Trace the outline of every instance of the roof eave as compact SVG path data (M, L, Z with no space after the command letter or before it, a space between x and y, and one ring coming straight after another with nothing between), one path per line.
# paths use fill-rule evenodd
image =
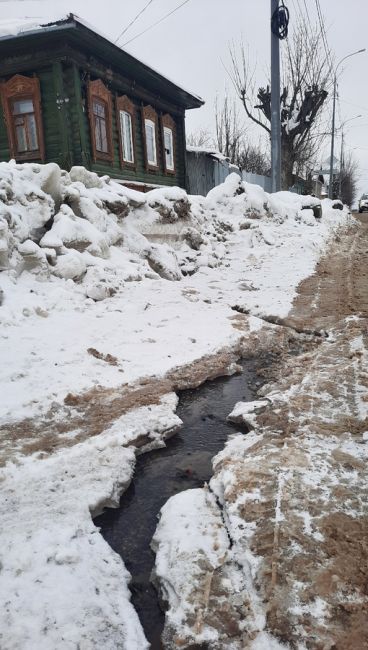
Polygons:
M84 42L88 45L88 40L92 38L95 45L96 39L106 49L111 51L115 57L121 57L133 65L139 65L146 77L159 82L165 84L169 91L175 96L175 100L186 109L199 108L204 104L204 100L200 97L193 94L182 88L149 66L133 56L113 43L105 36L97 32L86 23L71 14L66 19L58 21L46 25L41 28L22 32L16 35L7 35L0 37L0 42L9 41L15 42L28 37L33 37L54 32L67 31L69 30L71 34L78 32L78 37L84 38Z

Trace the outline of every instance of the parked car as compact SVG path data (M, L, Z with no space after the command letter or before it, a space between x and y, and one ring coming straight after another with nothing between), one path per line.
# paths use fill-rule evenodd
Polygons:
M368 194L363 194L360 200L359 201L358 208L359 206L359 213L361 213L364 211L368 211Z

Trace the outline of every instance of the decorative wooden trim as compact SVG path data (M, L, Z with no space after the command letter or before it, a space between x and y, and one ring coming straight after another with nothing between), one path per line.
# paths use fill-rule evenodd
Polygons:
M159 171L159 151L158 128L158 116L156 112L151 105L142 107L142 127L143 135L144 153L145 167L147 171ZM153 165L148 162L147 155L147 148L145 126L145 119L151 120L155 125L155 134L156 154L157 164Z
M177 144L176 139L176 125L174 119L168 114L164 114L166 115L161 116L161 130L162 146L163 154L164 170L166 174L171 175L176 175L176 148ZM168 169L166 165L166 157L164 135L164 127L168 128L172 131L173 153L173 161L174 169Z
M115 107L116 105L116 118L118 129L119 155L121 168L136 169L137 162L136 141L136 121L135 106L128 96L125 95L116 97ZM120 111L125 111L130 114L132 127L133 151L134 161L133 163L124 161L123 157L122 136L120 117Z
M45 153L44 138L42 124L42 118L40 84L38 77L27 77L17 74L6 82L2 83L0 89L9 143L10 156L18 160L45 160ZM39 149L36 151L29 151L21 153L17 152L17 145L12 112L12 102L23 99L32 99L34 109Z
M92 81L88 80L87 89L88 111L91 136L92 154L94 162L101 160L113 163L114 157L112 133L112 100L110 91L100 79ZM96 147L95 128L93 109L93 99L97 99L105 104L107 110L106 115L106 126L107 136L108 152L99 152Z

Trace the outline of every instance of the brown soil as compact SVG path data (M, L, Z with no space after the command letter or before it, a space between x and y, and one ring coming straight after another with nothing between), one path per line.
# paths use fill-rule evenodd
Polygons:
M24 455L39 453L43 457L63 447L69 447L104 431L118 418L132 409L157 403L164 394L198 386L207 380L233 373L241 368L235 363L240 357L245 346L242 342L233 349L223 349L220 353L201 358L195 362L175 369L162 378L148 377L133 385L124 385L114 389L101 387L96 387L84 393L75 395L70 393L65 397L64 405L58 405L49 411L43 419L33 420L29 419L9 425L0 426L0 465L5 463L10 458L14 459L18 454ZM87 351L94 356L99 355L98 351L91 348ZM106 355L105 361L111 364L110 355Z
M233 550L240 559L250 552L261 561L253 582L256 597L245 587L240 591L231 587L231 580L225 580L227 590L225 598L223 587L212 580L204 608L202 586L212 571L198 566L199 578L193 589L192 605L201 620L218 631L220 638L212 647L221 650L231 647L237 650L249 649L257 632L254 624L259 606L266 615L266 630L292 650L368 650L368 494L366 441L363 433L368 432L368 420L362 418L359 406L368 385L368 281L368 221L362 219L360 225L356 225L335 240L313 276L302 282L290 314L281 321L271 316L266 321L283 326L268 325L261 333L262 342L253 343L271 352L263 374L269 383L259 393L272 399L272 405L257 416L258 430L263 434L243 457L223 454L213 470L224 494L225 521L243 522L234 532L231 522L227 532L234 541ZM195 648L196 626L188 617L185 640L181 636L182 629L164 631L165 648ZM233 318L234 327L246 330L247 316L236 312ZM245 528L255 531L251 538L241 532ZM226 577L233 574L223 566ZM223 621L231 622L231 630ZM353 340L361 343L352 347Z
M256 586L266 606L268 631L295 650L302 643L310 650L363 650L368 648L368 501L366 447L362 434L368 430L368 421L359 415L356 392L358 384L364 389L368 384L368 365L365 356L368 338L368 223L366 219L333 243L326 257L320 261L314 275L301 283L293 308L284 324L304 332L329 332L329 336L312 349L291 357L286 347L278 362L276 376L264 392L279 391L272 408L258 416L258 423L266 435L263 440L250 450L247 461L235 463L233 470L238 478L227 497L227 502L234 502L242 492L260 488L261 496L255 502L249 501L238 511L244 520L255 524L256 530L251 543L252 553L263 558L256 580ZM350 342L360 336L365 344L363 350L352 350ZM275 523L275 503L279 497L282 519ZM302 483L307 471L316 476L312 485ZM286 479L280 493L280 475ZM242 647L248 647L249 639L242 639ZM320 603L324 604L324 612L317 611ZM305 512L310 519L306 525Z

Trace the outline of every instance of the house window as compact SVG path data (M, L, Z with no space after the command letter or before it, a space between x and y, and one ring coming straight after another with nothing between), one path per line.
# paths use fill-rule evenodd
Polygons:
M20 100L16 100L12 102L12 110L13 122L16 139L16 145L17 153L32 152L39 150L37 131L35 112L32 98L25 98Z
M108 89L101 80L95 80L88 83L88 100L91 135L92 152L94 161L98 159L107 161L113 163L112 119L112 108L111 95Z
M160 155L159 144L161 149L161 143L158 139L158 115L152 106L144 106L142 109L142 117L143 131L146 171L159 172L159 163Z
M162 139L164 151L164 158L165 172L168 174L175 174L175 141L176 127L174 119L170 115L166 114L161 117L162 133Z
M135 105L127 95L116 97L116 114L118 117L119 143L120 161L121 167L131 168L135 169L136 154L135 151L135 139L136 135L135 128Z
M173 144L173 133L171 129L167 127L164 127L164 145L165 157L166 169L173 171L174 169Z
M99 100L93 98L93 107L94 127L96 148L97 152L108 153L107 124L107 114L106 105Z
M123 161L130 163L134 163L133 137L132 124L132 118L130 114L126 111L120 111L120 123L121 129L122 149L122 153Z
M1 86L1 92L2 100L6 121L10 151L10 155L18 160L35 160L39 159L44 160L44 150L41 113L41 102L39 82L36 77L24 77L20 75L16 75Z
M156 138L156 130L155 123L149 119L145 119L145 126L146 148L146 153L148 165L157 166Z

